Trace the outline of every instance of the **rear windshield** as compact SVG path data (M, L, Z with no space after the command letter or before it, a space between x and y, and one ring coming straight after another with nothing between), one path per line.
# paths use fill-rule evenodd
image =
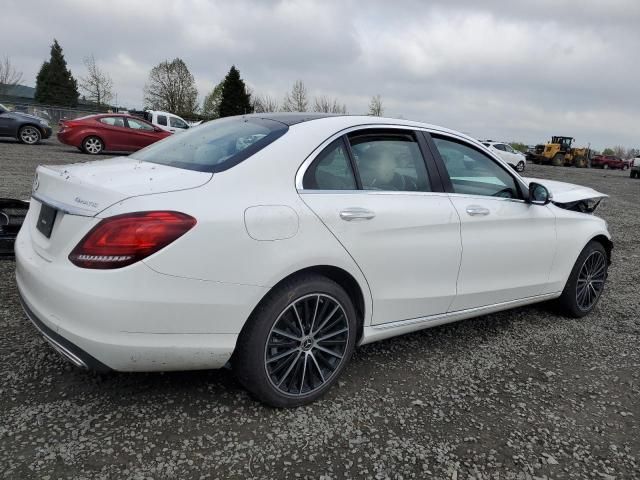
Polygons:
M227 170L253 155L286 133L288 129L287 125L277 121L257 118L237 117L231 117L208 122L197 127L172 136L130 155L134 159L192 170L208 172L217 172Z

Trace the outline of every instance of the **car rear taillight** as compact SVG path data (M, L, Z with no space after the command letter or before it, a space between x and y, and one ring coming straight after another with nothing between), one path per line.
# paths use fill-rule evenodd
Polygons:
M149 211L124 214L106 218L92 228L74 249L69 256L69 260L78 267L93 269L111 269L120 268L137 262L153 254L171 243L189 231L196 223L196 219L183 213L171 211Z

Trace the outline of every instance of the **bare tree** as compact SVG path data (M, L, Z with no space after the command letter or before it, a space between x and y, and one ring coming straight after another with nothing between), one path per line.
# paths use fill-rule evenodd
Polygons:
M282 107L282 110L286 112L306 112L308 108L307 90L302 80L297 80L294 84L291 91L286 94L284 100Z
M183 116L189 116L195 113L198 107L197 102L197 90L193 76L182 59L177 58L172 61L163 61L151 70L148 81L144 88L144 98L145 106L159 110L165 110Z
M314 98L314 111L317 112L327 113L342 114L346 114L347 112L345 104L340 105L335 97L332 99L324 96Z
M263 113L274 112L278 111L278 104L276 99L268 95L258 95L253 98L253 107L255 113Z
M382 102L380 95L376 95L372 97L369 106L369 111L368 115L373 116L381 116L384 114L384 110Z
M621 146L622 145L618 145L614 147L613 148L613 154L618 157L623 158L623 159L626 158L627 151L626 151L625 147Z
M113 99L112 88L112 80L110 76L101 69L96 63L93 54L83 60L87 70L87 75L84 77L80 77L79 87L85 92L85 98L100 105L109 103Z
M219 118L219 109L221 98L222 98L223 82L219 82L214 88L204 99L201 112L202 116L208 119L212 119Z
M22 80L23 74L15 69L12 64L8 56L5 56L0 62L0 94L5 94L13 87L19 84Z

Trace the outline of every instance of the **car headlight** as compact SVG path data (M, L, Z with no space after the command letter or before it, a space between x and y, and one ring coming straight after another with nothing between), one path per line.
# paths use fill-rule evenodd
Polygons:
M39 123L43 125L43 126L47 126L48 128L49 124L48 121L43 119L39 119Z

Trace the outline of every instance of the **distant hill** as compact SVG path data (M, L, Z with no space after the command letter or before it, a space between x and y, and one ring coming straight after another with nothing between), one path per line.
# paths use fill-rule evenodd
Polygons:
M30 99L34 99L35 95L35 88L23 85L19 85L11 86L0 84L0 90L5 96Z

